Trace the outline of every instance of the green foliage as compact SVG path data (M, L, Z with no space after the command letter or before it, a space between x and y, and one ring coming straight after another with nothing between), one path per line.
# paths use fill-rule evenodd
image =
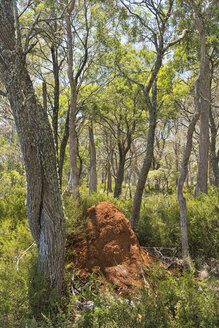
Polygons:
M99 294L99 280L92 275L89 282L81 293L76 297L70 293L70 287L72 274L66 265L65 289L61 302L55 303L54 307L48 306L45 313L46 303L39 323L34 319L30 308L30 300L33 308L33 303L38 304L37 300L38 296L43 302L45 290L44 285L40 286L43 281L39 275L35 275L35 291L28 288L33 282L32 268L36 258L36 249L24 219L20 222L14 215L16 226L10 218L1 221L0 234L0 327L14 328L18 327L25 328L64 327L147 327L153 328L210 327L217 328L217 303L214 280L198 282L192 275L188 274L177 278L159 266L144 270L144 275L148 284L143 291L131 296L129 300L119 297L113 293L109 287L108 292ZM141 242L150 246L180 246L179 217L178 203L175 195L150 194L143 201L142 216L138 229L138 235ZM188 226L191 252L193 257L216 257L216 235L218 210L216 190L210 190L208 195L200 195L196 200L188 190L186 195L188 208ZM75 206L71 196L64 199L68 235L82 232L84 213L89 207L101 201L110 201L130 219L133 200L116 199L100 191L86 198L88 191L86 187L81 188L82 201L80 207ZM92 310L79 310L76 305L77 300L90 300L95 303Z
M197 199L190 196L187 202L188 208L187 207L188 217L188 227L189 239L190 251L193 258L198 257L202 258L205 257L210 257L217 258L219 249L218 250L219 242L218 240L219 236L219 227L218 218L219 214L218 201L218 194L216 188L209 188L208 195L202 193Z
M24 222L18 223L15 229L13 221L5 220L0 224L0 327L22 327L22 322L24 315L27 319L30 314L29 302L28 297L29 275L29 269L32 265L36 252L31 235Z
M180 214L178 201L175 194L170 195L158 193L160 194L151 194L146 196L142 203L141 218L136 233L141 245L153 247L177 247L179 257L181 248L180 223ZM217 258L218 250L218 215L217 194L215 189L209 188L209 195L202 194L198 198L194 198L190 190L186 192L187 203L187 218L189 243L191 255L194 260L213 258ZM85 187L80 189L82 197L82 201L80 207L76 206L71 196L65 198L64 202L65 206L65 211L67 218L67 234L71 235L75 234L86 233L84 224L86 224L85 213L88 208L102 201L107 201L113 203L119 210L125 214L126 218L130 219L132 210L132 199L125 200L121 197L117 200L111 195L107 195L102 192L94 193L87 197L88 191Z
M143 201L141 215L141 219L138 226L137 235L141 244L149 246L172 247L177 247L181 250L180 237L180 216L179 207L176 195L170 195L155 194L146 197ZM210 257L217 258L218 250L218 204L217 193L215 189L210 189L208 195L202 194L198 198L194 198L191 192L187 191L186 197L187 201L187 212L188 234L190 250L193 259Z
M26 210L25 206L26 194L26 188L22 187L17 187L12 189L12 188L10 184L6 185L1 184L0 197L0 225L3 221L10 220L12 226L14 227L16 226L18 222L27 220L26 219ZM5 178L4 182L6 183L7 181Z
M143 200L141 214L141 218L138 227L137 231L137 235L141 244L154 247L152 246L174 247L180 245L180 236L179 207L177 199L175 195L170 195L156 194L147 197Z
M112 294L103 294L93 299L94 303L94 309L85 311L78 323L78 327L124 327L128 328L135 327L156 328L207 327L216 328L218 323L217 318L217 305L216 292L205 282L200 283L190 274L185 274L181 277L177 278L170 274L165 270L158 267L153 267L151 272L145 271L145 277L147 281L147 285L139 294L132 297L128 300Z

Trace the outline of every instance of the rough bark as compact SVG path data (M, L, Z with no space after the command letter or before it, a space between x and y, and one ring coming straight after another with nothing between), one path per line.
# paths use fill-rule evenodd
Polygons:
M93 128L92 123L90 127L89 125L89 140L90 158L90 177L89 192L90 194L94 192L97 192L97 179L96 160L96 151L94 137Z
M15 10L13 1L1 1L0 6L0 40L1 44L0 51L0 70L1 78L6 90L14 118L20 142L25 165L27 186L27 210L29 226L34 239L37 245L38 251L37 270L45 275L48 281L52 292L57 296L61 292L64 269L65 225L64 215L61 200L57 172L57 164L53 136L47 114L42 107L36 97L32 83L26 67L26 58L22 48L19 33L19 26L14 27L14 16Z

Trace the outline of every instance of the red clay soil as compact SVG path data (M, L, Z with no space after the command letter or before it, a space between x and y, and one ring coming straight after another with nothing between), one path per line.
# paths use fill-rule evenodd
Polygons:
M89 218L87 227L88 231L86 238L78 238L70 245L68 245L68 250L72 254L74 254L72 259L74 264L74 268L81 269L81 274L86 274L93 271L97 272L101 271L108 282L113 284L118 292L124 295L131 292L136 287L141 287L143 283L142 266L150 266L150 262L154 262L154 259L146 254L140 246L136 236L131 227L129 222L121 212L112 204L108 202L102 202L93 206L87 210L87 215Z

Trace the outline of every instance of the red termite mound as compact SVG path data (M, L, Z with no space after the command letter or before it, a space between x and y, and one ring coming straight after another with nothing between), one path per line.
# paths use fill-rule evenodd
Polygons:
M87 225L88 233L85 238L78 238L70 245L68 247L73 255L74 268L80 268L82 273L86 273L94 271L96 272L100 270L104 275L107 281L113 284L120 293L125 294L135 287L141 287L143 282L142 267L151 263L154 260L146 254L141 248L135 234L131 228L129 221L125 217L114 205L108 202L102 202L93 206L87 210L87 215L89 218Z

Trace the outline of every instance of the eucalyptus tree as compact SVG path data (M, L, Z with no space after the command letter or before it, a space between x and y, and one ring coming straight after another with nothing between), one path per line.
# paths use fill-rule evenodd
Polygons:
M36 1L29 5L21 17L20 22L22 30L31 44L32 48L28 57L28 67L36 88L37 94L50 118L52 126L57 159L60 184L62 187L62 175L65 153L68 140L69 110L62 100L60 107L60 97L66 92L64 67L66 60L66 53L63 40L64 36L63 12L65 8L58 3L53 1L49 2L44 2ZM40 84L42 82L42 91ZM67 97L66 102L67 105Z
M218 87L219 81L217 71L218 73L219 61L219 55L218 57L219 49L219 44L216 34L215 39L216 45L211 49L211 53L209 57L210 65L210 72L211 94L211 101L209 110L210 132L211 130L210 139L210 155L211 165L213 173L214 178L213 180L213 184L215 187L219 187L219 151L217 148L217 142L219 127L219 118L217 114L219 108L217 104L218 94Z
M194 21L197 29L200 36L201 45L200 54L200 70L199 77L197 81L195 92L195 96L198 100L197 104L200 109L200 132L199 155L198 172L196 190L196 195L200 192L207 193L207 187L208 165L209 139L209 121L210 99L210 73L209 60L207 56L206 31L203 17L201 12L201 8L193 1L189 1L188 4L192 12Z
M29 227L37 246L38 250L37 271L39 275L44 274L49 286L49 290L44 297L51 300L51 293L56 296L61 293L64 270L65 236L65 222L60 193L57 172L57 166L55 146L51 128L47 114L37 99L34 89L27 67L27 58L29 51L34 47L30 44L32 29L26 37L22 33L19 22L19 13L14 1L10 0L2 0L0 3L0 39L1 43L0 48L0 76L11 107L19 138L25 166L27 186L27 210ZM40 299L36 300L38 310L40 313L42 304Z
M99 64L106 51L106 46L104 43L106 40L107 33L109 33L109 28L107 25L107 19L113 14L103 11L106 6L100 2L83 0L84 1L66 1L67 8L65 17L66 23L68 62L68 77L71 90L70 112L69 121L70 163L71 161L71 183L73 191L73 195L75 199L79 199L79 177L77 163L77 139L76 122L78 111L77 111L80 95L80 91L85 84L92 83L96 84L102 77L101 69ZM101 30L102 28L105 32L105 36ZM95 71L96 76L92 75Z
M117 146L114 150L118 164L115 170L115 184L114 197L118 198L122 192L122 185L124 178L125 167L132 144L137 135L137 126L140 124L142 115L142 99L138 86L133 85L128 81L119 75L108 85L105 88L98 96L98 99L96 100L98 120L101 125L107 128L110 132L114 141ZM128 50L130 58L134 59L134 57L130 50Z
M191 270L190 263L189 246L188 242L187 227L187 213L186 200L183 194L183 187L188 171L188 165L191 152L192 149L193 135L197 121L200 116L200 130L199 153L198 173L196 191L196 195L200 192L207 193L208 153L209 149L209 116L211 100L210 96L211 88L210 71L209 60L207 52L207 36L206 23L203 15L209 11L209 3L195 3L195 1L187 1L186 4L190 8L194 22L199 34L200 40L200 53L199 74L195 84L195 98L194 96L195 111L188 128L186 145L183 158L180 178L179 178L177 194L180 207L180 220L181 230L182 252L184 263L187 268ZM210 15L212 15L212 11L210 11Z
M218 64L218 26L217 22L218 18L218 1L205 1L178 1L178 14L181 19L180 26L182 28L188 27L190 30L191 39L190 37L180 50L187 59L187 67L183 70L188 69L193 72L193 76L197 76L196 70L198 71L199 77L199 81L194 91L194 97L199 99L199 106L201 111L199 129L199 155L198 164L197 183L195 191L195 196L200 192L207 193L208 177L209 145L209 126L214 128L211 134L212 141L210 148L211 156L210 156L212 164L214 176L216 177L217 173L217 158L215 146L216 142L215 141L214 116L211 115L211 107L214 108L212 96L212 64L216 67ZM181 63L185 62L183 59Z
M149 71L143 67L142 68L145 73L142 81L130 75L130 73L121 69L121 73L128 79L139 86L143 94L145 103L145 107L149 112L149 126L147 138L146 154L136 189L133 207L131 222L133 228L136 228L139 220L142 197L144 188L153 157L155 130L156 128L157 114L159 106L157 102L157 79L159 71L162 66L163 59L168 50L174 45L178 43L186 34L186 29L179 38L172 38L173 32L173 27L170 28L170 19L173 11L174 1L146 1L124 1L120 0L119 3L126 11L125 16L129 19L129 23L133 23L132 33L135 37L135 42L139 41L140 44L149 45L154 52L154 60L152 66L150 66Z

